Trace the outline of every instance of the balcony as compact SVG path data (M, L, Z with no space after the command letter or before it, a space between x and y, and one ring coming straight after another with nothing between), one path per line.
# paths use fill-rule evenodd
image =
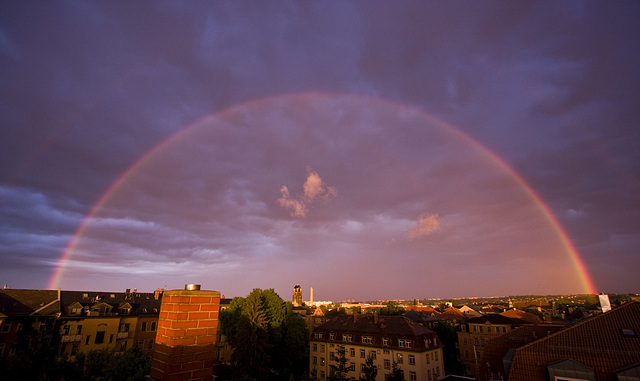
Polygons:
M119 332L118 334L117 332L117 336L116 339L127 339L129 335L129 332Z
M61 342L80 342L82 339L82 335L62 335L61 338Z

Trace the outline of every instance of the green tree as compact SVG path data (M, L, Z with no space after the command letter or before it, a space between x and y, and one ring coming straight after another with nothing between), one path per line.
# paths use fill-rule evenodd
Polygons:
M390 302L384 303L385 307L384 307L379 310L379 314L382 315L399 315L405 312L405 309L399 306L398 304L393 301L388 301Z
M366 358L365 363L365 365L362 371L362 373L360 377L360 381L375 381L377 376L377 371L378 373L377 367L374 363L374 358L370 355Z
M268 334L266 330L257 324L248 317L243 315L237 324L236 333L234 339L230 343L234 350L232 354L232 360L235 365L235 372L238 377L246 376L252 379L263 380L267 377L268 371L267 367L269 359L269 353Z
M405 381L404 377L404 373L402 369L400 369L395 361L393 361L392 366L391 372L389 375L386 379L386 381Z
M334 360L335 364L330 364L330 373L329 380L334 381L343 380L347 380L347 375L351 367L347 365L346 350L344 345L337 345L336 348L336 354Z

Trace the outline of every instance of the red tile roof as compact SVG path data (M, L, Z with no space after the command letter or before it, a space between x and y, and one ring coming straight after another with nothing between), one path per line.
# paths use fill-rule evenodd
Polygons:
M509 381L542 380L547 379L547 367L550 363L565 359L572 359L588 367L593 368L596 374L597 380L611 380L615 371L635 364L640 363L640 302L631 302L577 324L567 329L517 349L514 356L509 376Z

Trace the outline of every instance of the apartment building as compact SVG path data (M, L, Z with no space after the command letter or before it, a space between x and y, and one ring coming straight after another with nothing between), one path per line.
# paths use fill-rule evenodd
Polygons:
M525 321L496 314L488 314L483 316L472 318L467 320L460 325L461 330L458 334L458 347L460 351L460 359L464 367L465 375L472 376L476 376L479 372L485 347L488 341L510 332L516 328L525 325Z
M435 381L445 377L441 343L435 332L403 316L380 316L376 314L354 315L342 315L330 320L314 329L310 341L310 372L320 380L326 380L331 374L331 365L337 364L339 346L344 346L346 358L350 366L347 377L359 378L363 371L367 357L371 357L378 371L376 380L382 381L390 373L394 362L404 374L405 381Z

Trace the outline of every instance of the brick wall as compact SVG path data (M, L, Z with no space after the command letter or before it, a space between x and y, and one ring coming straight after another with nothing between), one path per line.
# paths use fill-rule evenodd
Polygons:
M211 380L217 334L219 309L220 305L220 293L216 291L188 290L164 291L159 317L157 331L152 358L151 378L158 381L180 381L189 380L198 381Z

